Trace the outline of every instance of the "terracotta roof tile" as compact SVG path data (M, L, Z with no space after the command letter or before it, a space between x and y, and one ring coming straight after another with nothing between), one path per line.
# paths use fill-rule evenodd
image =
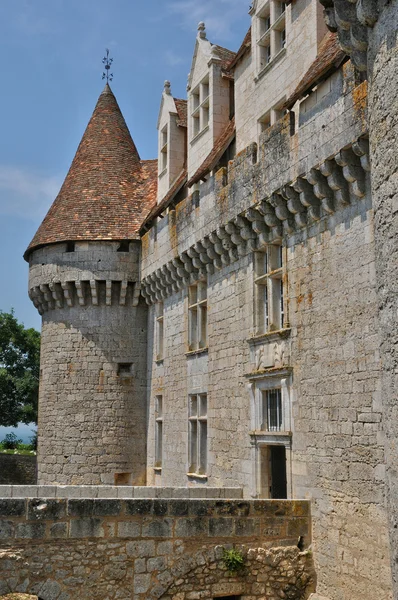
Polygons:
M115 97L107 83L101 94L64 182L58 195L39 228L25 254L25 258L36 247L63 241L126 239L137 239L139 227L145 215L152 208L156 195L156 161L141 161Z
M141 231L145 229L145 226L158 216L169 206L176 195L182 188L186 182L187 178L187 171L185 167L176 178L172 184L169 190L163 198L160 203L154 206L145 219L142 224Z
M187 100L174 98L174 101L176 106L178 118L177 121L177 125L181 126L182 127L187 127Z
M340 47L336 33L328 32L320 44L317 57L301 80L293 93L287 100L284 106L289 108L299 99L303 96L324 76L333 68L338 68L346 57L345 53Z
M190 187L199 181L214 168L228 147L235 135L235 119L233 118L227 125L215 142L211 151L202 164L188 182L186 186Z
M233 69L242 57L250 50L251 46L251 27L250 27L240 47L234 57L227 66L227 70L229 70Z
M229 63L233 60L235 56L235 52L232 51L218 45L212 45L212 49L214 49L218 57L221 59L222 63L222 68L226 70L227 70Z

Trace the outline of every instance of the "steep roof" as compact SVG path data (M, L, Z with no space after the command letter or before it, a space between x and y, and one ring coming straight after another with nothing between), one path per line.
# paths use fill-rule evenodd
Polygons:
M25 253L25 259L34 248L57 242L87 240L108 240L139 239L138 232L140 225L156 201L156 161L141 161L115 97L107 83L100 96L67 175L59 193Z
M174 98L174 100L177 112L178 117L177 122L178 125L182 127L187 127L187 100Z
M221 59L222 63L222 65L221 65L223 69L227 69L229 64L235 57L235 52L221 46L212 44L212 49L216 51L217 56Z
M235 118L232 118L223 130L215 142L211 151L201 165L187 183L187 186L190 187L199 181L209 173L216 165L234 138L235 134Z
M172 204L175 197L178 193L183 187L186 182L187 178L187 169L184 167L180 173L175 179L170 187L170 188L159 204L155 205L144 220L140 229L141 235L145 232L147 227L151 222L155 218L160 215Z
M328 32L320 44L317 56L313 63L300 81L293 93L286 101L284 106L289 109L295 102L306 94L317 83L331 71L339 67L346 57L346 53L341 48L339 44L338 38L336 33Z

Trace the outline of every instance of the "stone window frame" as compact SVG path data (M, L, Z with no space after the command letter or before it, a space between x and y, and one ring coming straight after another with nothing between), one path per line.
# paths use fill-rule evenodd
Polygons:
M208 339L207 324L207 281L199 280L188 287L188 352L195 352L207 350Z
M262 115L258 120L258 131L259 135L268 129L280 120L288 112L283 107L286 100L286 96L282 96L284 97L281 99Z
M167 172L168 164L168 139L169 127L167 123L160 131L159 136L159 177L163 176Z
M208 397L207 392L189 393L188 402L188 470L187 475L190 477L207 479L208 455Z
M256 37L257 71L259 74L270 66L279 54L285 50L286 46L286 3L282 0L269 0L257 11L255 20L256 26L255 39Z
M192 136L191 143L198 137L209 127L210 117L210 83L209 74L207 74L191 92L190 97L190 109L192 129Z
M254 308L254 330L256 336L262 335L286 329L288 325L285 283L286 265L286 253L285 249L282 245L272 244L268 244L264 249L253 252Z
M163 456L163 416L164 412L163 401L163 395L158 393L155 397L155 408L154 412L155 422L155 442L154 465L154 469L159 472L162 470Z
M155 333L156 345L156 361L162 361L164 357L164 301L158 301L155 306L155 321L156 329Z
M276 446L281 445L285 447L286 455L287 499L293 499L292 480L292 404L293 400L292 373L292 368L286 368L251 376L248 385L251 409L251 426L250 437L252 470L250 486L252 498L267 497L263 495L262 478L263 452L269 446ZM262 392L268 390L280 387L282 399L282 427L280 431L269 431L261 429L262 418Z

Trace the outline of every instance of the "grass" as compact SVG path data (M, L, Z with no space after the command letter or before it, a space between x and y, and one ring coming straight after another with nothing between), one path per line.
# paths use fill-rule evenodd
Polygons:
M22 449L10 450L8 450L0 449L0 453L4 454L21 455L35 455L36 453L35 451ZM3 598L1 597L0 597L1 600Z

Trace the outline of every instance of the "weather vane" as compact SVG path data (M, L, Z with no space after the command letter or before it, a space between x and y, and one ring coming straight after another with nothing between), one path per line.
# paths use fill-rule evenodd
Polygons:
M106 56L104 57L102 61L104 65L105 71L102 75L102 79L104 80L106 78L107 83L113 80L113 73L110 73L111 66L113 62L113 58L109 58L109 49L106 49Z

